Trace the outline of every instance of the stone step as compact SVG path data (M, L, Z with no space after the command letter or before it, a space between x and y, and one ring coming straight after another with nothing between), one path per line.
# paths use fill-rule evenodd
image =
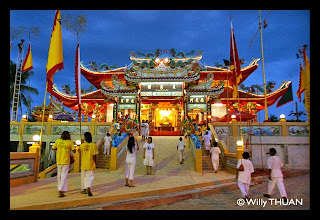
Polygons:
M96 167L99 168L109 169L110 167L111 160L111 156L110 155L106 155L100 154L102 155L99 155L97 160Z

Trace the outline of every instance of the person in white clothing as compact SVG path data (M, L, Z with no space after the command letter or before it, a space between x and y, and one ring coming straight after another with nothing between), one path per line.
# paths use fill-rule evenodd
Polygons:
M281 170L281 168L283 165L280 158L277 156L275 156L276 152L276 149L272 148L269 149L269 154L272 156L268 159L267 164L269 171L269 176L268 193L263 195L266 196L264 197L270 198L275 186L275 184L277 184L280 194L283 199L287 199L287 195L283 181L283 174Z
M147 119L145 123L146 126L145 130L146 128L146 138L149 137L149 123Z
M180 156L180 164L183 164L184 160L183 153L184 153L185 143L182 139L182 136L181 138L180 136L179 141L177 144L177 150L179 150Z
M145 120L142 120L141 126L139 127L141 127L141 131L142 141L145 141L146 135L146 130L147 132L146 127L146 125Z
M253 179L253 175L254 169L252 163L248 158L249 158L249 154L248 152L244 152L242 155L243 159L239 159L238 161L237 168L238 170L242 163L242 165L244 169L241 172L239 169L238 176L238 186L242 194L242 197L245 198L249 199L248 195L249 189L250 184Z
M212 133L209 127L208 126L207 131L210 137L212 136Z
M110 149L112 145L112 139L109 133L107 133L107 134L104 138L104 149L103 154L111 155L110 154Z
M146 175L151 175L152 171L152 167L154 164L154 151L155 147L153 143L152 142L152 137L148 137L148 142L144 144L143 149L144 147L144 152L143 156L144 160L144 164L146 167ZM150 169L150 173L149 171Z
M206 151L206 155L209 155L211 143L212 138L209 134L207 130L206 133L206 134L203 138L203 142L205 146Z
M128 143L126 147L127 155L126 157L125 176L126 183L125 186L134 187L135 187L132 183L132 182L134 178L134 174L136 163L136 153L138 149L139 151L139 146L137 145L135 140L132 134L131 134L128 140Z
M217 142L214 142L212 147L211 147L210 151L213 167L215 173L217 173L219 166L219 155L221 152Z

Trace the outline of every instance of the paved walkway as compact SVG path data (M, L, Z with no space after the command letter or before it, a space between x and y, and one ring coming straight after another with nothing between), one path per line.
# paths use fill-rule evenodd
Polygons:
M280 201L276 203L275 200L269 200L262 195L267 192L268 182L252 186L250 186L249 195L252 199L252 201L256 200L256 204L241 203L237 204L237 200L242 197L239 189L223 191L218 194L212 194L205 196L181 201L149 208L144 210L310 210L310 174L286 179L284 181L288 197L288 203L281 203L280 199L281 197L276 186L272 198ZM296 202L297 198L300 202L302 198L302 205ZM262 200L267 202L265 206L263 206Z
M10 188L10 209L58 209L78 206L95 204L103 202L147 196L193 189L195 188L214 185L234 181L235 175L229 173L222 170L216 174L212 172L206 172L203 174L195 172L191 150L187 146L185 150L185 160L184 164L179 164L179 155L176 146L179 137L156 136L152 138L155 145L155 164L152 171L153 175L145 175L146 169L143 163L143 142L139 141L140 149L137 154L137 163L133 183L137 187L125 187L125 182L124 175L125 171L124 160L117 171L113 171L102 169L96 169L92 190L93 196L91 197L80 193L80 173L69 173L68 178L68 191L63 198L59 198L56 183L56 177L40 180L36 183L24 185L18 187Z

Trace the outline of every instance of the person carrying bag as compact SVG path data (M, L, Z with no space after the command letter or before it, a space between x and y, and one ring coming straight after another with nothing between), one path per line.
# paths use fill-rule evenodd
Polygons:
M243 159L239 159L237 166L238 174L238 186L241 192L243 198L245 198L249 199L248 195L250 183L251 183L251 179L253 179L252 172L253 174L254 170L252 163L249 159L249 154L248 152L244 152L242 155Z

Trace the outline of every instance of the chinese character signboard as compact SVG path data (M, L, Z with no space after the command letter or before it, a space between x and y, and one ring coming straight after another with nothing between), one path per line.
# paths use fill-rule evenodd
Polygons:
M113 111L113 122L117 122L117 118L118 110L117 105L118 107L117 102L114 102Z
M188 96L188 108L189 110L196 109L207 110L206 101L206 95L196 95L192 96Z
M181 82L164 82L166 83L158 82L151 82L149 83L141 83L141 96L183 96L183 83Z
M134 96L120 96L119 98L118 105L118 109L136 109L136 97Z

